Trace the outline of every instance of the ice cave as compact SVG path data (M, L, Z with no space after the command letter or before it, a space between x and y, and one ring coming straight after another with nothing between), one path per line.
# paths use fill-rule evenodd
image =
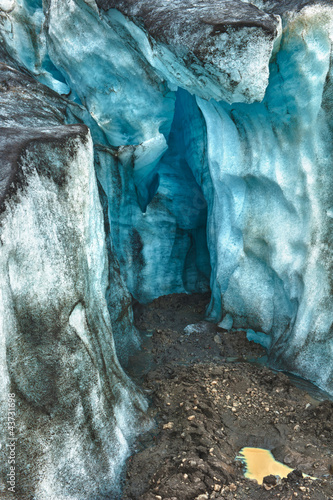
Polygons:
M267 349L268 366L300 376L333 396L333 110L333 4L329 0L37 0L0 0L0 327L1 415L7 415L9 395L15 393L18 416L15 431L20 440L16 453L22 465L17 471L15 494L8 490L7 467L1 469L0 497L42 500L105 500L118 498L122 471L136 436L151 428L147 399L126 372L129 356L140 352L140 336L133 320L133 303L146 304L169 294L211 294L204 321L225 326L236 335L241 330ZM1 463L6 463L8 434L7 418L1 418Z

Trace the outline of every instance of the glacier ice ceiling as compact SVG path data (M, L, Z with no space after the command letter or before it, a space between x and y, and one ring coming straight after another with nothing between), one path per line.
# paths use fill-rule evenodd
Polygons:
M37 419L33 446L24 450L28 460L38 454L42 478L22 477L19 484L33 484L39 499L84 498L106 498L127 453L130 441L148 424L145 416L146 402L120 368L139 341L133 322L132 298L144 304L164 294L212 291L206 318L217 323L225 317L233 327L254 330L268 347L270 363L311 380L333 394L333 173L333 72L332 68L333 8L329 0L217 0L213 3L202 0L0 0L0 201L0 273L1 380L3 399L13 386L22 399L21 434ZM101 482L91 480L96 472L85 456L97 456L101 448L105 452L99 462ZM75 448L77 461L70 470L64 469ZM53 437L45 453L43 444L50 433ZM61 487L58 478L71 478ZM56 468L54 456L62 457ZM29 377L24 367L32 366Z

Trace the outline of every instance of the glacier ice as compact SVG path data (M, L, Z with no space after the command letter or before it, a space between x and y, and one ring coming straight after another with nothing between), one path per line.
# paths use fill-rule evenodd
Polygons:
M252 341L263 346L266 350L269 350L271 346L272 340L270 336L262 332L256 332L249 328L246 332L246 336L249 341Z
M218 325L219 327L228 331L232 329L233 325L233 318L230 313L226 313L223 319Z
M70 89L60 71L55 67L50 59L46 45L45 34L43 29L44 17L41 0L3 0L0 4L0 38L2 45L5 50L21 68L25 68L42 82L61 94L70 94Z
M110 145L119 146L130 144L138 144L155 138L159 140L160 134L168 135L172 119L174 106L174 92L170 91L164 80L155 73L151 74L150 66L138 49L136 40L131 32L133 23L126 22L121 14L115 11L110 23L82 0L70 0L66 2L59 0L50 0L46 17L47 27L46 35L50 55L57 68L64 74L71 86L105 135ZM161 151L157 148L157 161Z
M191 0L180 1L140 0L133 2L126 0L97 0L96 4L101 8L102 16L106 10L106 17L112 19L116 10L127 16L143 29L139 31L132 27L130 31L136 39L145 58L158 73L163 74L171 88L180 87L200 97L208 99L214 98L218 100L248 102L261 99L264 95L269 75L267 63L276 40L279 36L281 29L281 18L265 12L250 3L244 3L239 0L221 0L214 2L201 1L199 5Z
M271 335L270 359L272 363L308 377L327 389L332 385L332 372L326 368L333 351L330 335L332 320L332 299L330 289L330 188L329 167L331 160L330 136L331 104L330 76L332 31L332 10L327 2L305 2L301 4L268 2L264 5L257 3L261 13L251 29L260 43L260 64L255 57L246 22L237 27L237 43L246 40L246 49L237 60L237 68L242 75L246 65L248 81L236 84L231 70L222 76L212 72L202 91L200 78L195 85L189 73L194 69L186 51L194 53L202 75L206 76L206 60L197 48L197 40L188 25L189 20L178 3L153 2L114 2L98 1L103 21L115 28L120 18L115 8L142 29L143 35L134 27L128 28L152 73L162 77L172 91L181 86L175 95L173 121L165 135L169 150L150 170L156 183L147 181L147 190L158 191L142 217L133 191L138 191L130 165L135 169L135 157L127 160L127 167L118 171L131 177L121 185L132 185L130 199L124 203L120 219L113 210L116 252L130 291L139 300L146 301L164 293L201 290L209 272L212 300L206 316L218 322L227 314L232 315L235 328L249 328ZM236 49L234 26L236 22L224 4L216 7L222 26L212 28L219 39L207 40L207 17L202 27L195 14L190 19L196 28L202 30L204 42L218 48L224 69L235 62L235 52L228 52L228 63L224 62L225 43ZM207 233L208 254L200 243L202 236L194 240L194 254L198 260L191 278L194 288L190 289L186 276L189 250L179 250L182 237L164 226L165 214L170 214L182 231ZM193 188L205 202L194 214L187 196L193 199ZM253 18L252 5L242 3L242 19ZM156 209L164 193L171 201L158 214ZM153 37L154 58L144 40L148 33ZM116 154L118 165L129 152L120 148ZM165 21L173 8L174 22L171 28ZM170 76L171 63L173 68L183 66L183 71ZM223 94L217 95L213 89L216 80ZM177 257L168 250L171 243ZM200 13L207 13L204 2ZM147 131L145 120L139 125ZM186 50L180 54L182 43ZM137 213L133 218L133 204ZM166 288L159 286L161 279ZM157 135L150 132L152 140Z
M234 327L250 327L271 335L270 357L276 366L287 368L315 381L323 387L332 390L332 372L329 368L333 345L330 334L332 329L333 311L331 280L332 253L330 220L326 214L330 206L332 149L329 138L332 110L326 103L331 93L331 56L332 22L331 11L308 8L286 26L278 53L272 59L270 65L270 80L263 103L230 105L196 99L206 122L209 170L216 194L211 224L216 238L209 243L219 247L209 254L215 256L215 282L212 287L215 302L221 297L223 314L229 313L234 317ZM212 305L211 314L220 320L221 309Z
M106 252L104 224L93 164L93 145L88 128L84 125L66 125L65 107L72 105L50 90L15 70L1 64L0 71L1 132L0 137L1 169L0 194L1 205L0 222L0 274L1 414L7 414L7 394L15 392L18 415L15 433L20 440L19 451L20 467L16 468L17 496L25 499L27 490L42 499L59 500L65 498L102 498L110 494L114 495L119 485L118 477L134 436L149 423L145 415L147 403L121 369L115 351L110 318L105 296L109 281L108 257ZM1 442L0 453L2 464L7 463L6 446L8 431L3 417L0 430ZM1 467L1 498L11 498L13 494L6 489L6 467ZM123 293L118 286L119 301Z
M85 172L81 180L72 178L77 206L64 207L73 215L67 220L62 212L50 214L50 223L57 246L38 246L39 262L43 262L45 281L39 290L31 289L40 298L39 313L49 321L42 295L54 278L57 260L49 264L58 247L71 253L71 247L59 226L71 223L72 231L86 213L87 225L77 247L85 265L77 277L90 300L72 300L73 290L63 299L73 306L67 317L66 329L75 331L87 360L95 358L94 345L106 331L105 357L109 355L100 386L107 388L105 370L115 370L120 381L113 398L123 397L113 409L113 434L119 431L118 442L126 454L126 441L114 422L122 422L133 395L131 385L120 370L111 338L111 320L116 351L123 364L138 340L132 321L131 299L146 302L168 293L212 291L206 318L226 328L246 329L250 338L266 344L271 364L306 377L333 394L332 200L332 111L333 107L332 66L333 8L329 0L219 0L215 2L167 0L0 0L0 59L17 70L1 66L0 97L0 126L16 130L17 141L32 141L27 129L41 129L33 140L32 165L44 158L43 168L61 162L55 153L51 153L52 134L70 134L88 125L93 142L77 145L82 167L75 158L68 162L76 177ZM0 300L8 300L8 278L18 295L22 285L14 256L1 247L2 263L9 257L8 273ZM63 287L69 284L74 257L61 263L59 278ZM61 205L56 188L51 184L40 186L41 201L49 192L51 206ZM5 162L0 187L13 205L15 199L7 189L13 180ZM29 237L36 242L44 238L37 221ZM90 325L98 325L103 317L103 327L90 336ZM91 399L101 398L92 380ZM3 330L8 317L2 312L0 319ZM11 245L8 230L13 222L7 221L7 245ZM17 251L27 240L17 238ZM25 246L27 270L31 254ZM31 262L38 284L42 279ZM93 153L97 185L91 167ZM66 128L73 123L81 124L78 129ZM36 84L35 79L54 90ZM32 201L22 197L22 204Z
M133 297L141 302L148 302L159 296L174 292L203 292L209 289L210 262L206 240L206 232L207 204L190 168L182 158L179 149L179 128L178 113L177 111L168 142L169 147L158 166L159 184L158 192L143 214L138 202L133 166L135 162L133 158L139 147L130 146L119 148L96 146L96 170L98 178L109 201L110 236L119 262L121 272Z

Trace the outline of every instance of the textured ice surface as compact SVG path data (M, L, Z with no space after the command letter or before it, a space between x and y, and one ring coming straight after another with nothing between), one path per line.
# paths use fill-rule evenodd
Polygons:
M219 324L218 322L218 326L228 331L232 329L233 323L233 316L232 318L231 314L227 313L224 317L222 321Z
M223 99L229 102L261 100L264 94L268 79L268 63L274 42L280 32L280 19L240 0L217 0L213 2L202 1L198 4L192 0L173 0L172 2L160 0L139 0L135 2L128 0L97 0L98 7L107 12L107 16L113 16L114 8L129 16L135 16L134 21L148 31L150 37L148 45L146 36L140 33L139 46L152 67L164 75L171 86L179 86L203 98Z
M209 286L210 264L206 240L207 205L201 190L184 158L179 128L181 124L178 120L178 111L176 110L175 120L168 141L169 148L158 166L158 192L143 214L139 205L133 170L134 156L138 154L138 148L133 146L114 149L100 146L96 147L96 169L98 178L109 200L109 215L112 243L119 261L121 273L132 295L141 302L147 302L159 296L174 292L184 292L207 291Z
M268 335L262 332L255 332L251 329L248 329L246 333L247 339L261 345L266 349L269 350L271 346L271 337Z
M174 93L170 91L163 79L154 72L139 48L135 38L136 26L115 10L109 18L100 17L98 12L81 0L50 0L47 18L47 39L51 57L68 81L105 135L110 145L117 146L128 144L137 144L155 138L160 139L160 133L168 134L172 120L174 104ZM159 159L161 148L157 148L157 159Z
M37 85L33 79L0 63L0 86L2 90L0 94L0 118L2 126L20 128L57 126L62 124L80 121L84 121L89 124L95 140L100 139L101 135L90 121L87 111L80 106L65 99L60 98L59 95L42 85ZM138 335L132 321L133 315L131 307L131 299L126 286L119 272L119 264L110 246L109 250L109 285L106 292L115 341L120 361L126 365L128 355L138 343ZM5 190L8 183L8 187L12 180L10 175L7 182L6 177L0 179L0 201L2 200L1 187ZM105 229L108 230L108 223L105 219ZM2 163L2 171L7 167Z
M70 94L70 89L62 75L53 64L49 58L43 26L44 20L44 16L41 0L2 0L0 3L0 40L3 47L10 56L16 61L18 65L27 69L42 82L46 84L61 94Z
M19 415L15 432L20 441L19 452L19 466L16 470L16 494L25 499L27 491L38 498L56 500L65 499L101 498L116 491L119 486L119 474L129 451L129 444L139 429L146 403L123 372L116 357L109 314L105 296L109 283L108 260L105 243L104 224L93 164L93 147L89 131L85 125L64 125L67 102L45 87L35 83L30 78L1 65L1 115L0 144L1 166L0 197L1 201L0 224L1 250L0 254L1 414L7 414L7 394L15 392ZM1 421L1 464L7 464L5 443L9 441L4 417ZM13 498L6 488L7 467L2 467L1 498ZM16 127L12 113L14 102L16 107Z
M217 258L211 265L215 271L215 281L212 286L214 296L210 313L219 320L221 314L218 297L222 297L222 310L233 315L235 327L249 327L272 335L271 358L279 365L316 380L321 386L332 389L332 370L330 361L333 347L331 337L333 314L332 285L332 230L327 211L331 205L332 188L331 183L332 148L330 139L332 114L331 105L331 36L332 12L309 7L285 28L279 52L271 62L269 84L264 101L260 104L230 106L220 103L198 100L199 106L206 120L209 170L215 193L212 219L209 224L215 232L215 239L209 242L217 247L209 253Z

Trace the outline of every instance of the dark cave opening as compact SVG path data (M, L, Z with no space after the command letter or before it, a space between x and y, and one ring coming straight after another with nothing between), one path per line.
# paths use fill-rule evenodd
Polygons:
M157 166L156 171L159 177L159 184L156 194L164 198L166 211L173 216L175 220L176 230L174 250L170 256L174 259L179 259L183 260L181 280L185 291L189 293L206 293L210 291L210 283L211 267L207 236L208 204L200 184L202 180L198 172L206 161L206 144L205 125L203 119L199 131L203 136L197 137L198 130L193 128L191 121L193 110L199 112L194 96L180 88L177 93L174 116L168 140L168 149ZM177 248L176 239L183 239L185 243L181 244L181 252ZM170 287L167 294L179 291Z

